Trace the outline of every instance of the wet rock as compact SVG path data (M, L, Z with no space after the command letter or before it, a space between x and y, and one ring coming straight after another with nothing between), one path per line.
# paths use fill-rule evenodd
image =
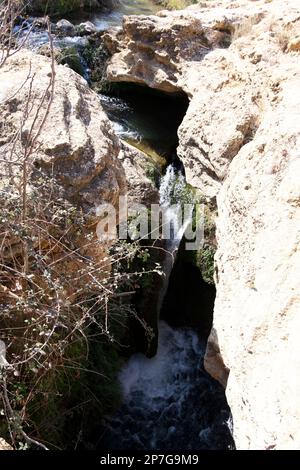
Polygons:
M85 72L85 69L78 49L74 46L70 47L66 47L60 50L57 56L57 60L59 64L67 65L69 67L74 71L79 74L79 75L84 76Z
M76 34L83 36L90 35L97 32L96 26L90 21L86 21L88 22L81 23L80 25L76 26Z
M62 19L56 23L56 29L55 27L56 33L60 36L75 36L76 32L75 26L69 21L65 19Z

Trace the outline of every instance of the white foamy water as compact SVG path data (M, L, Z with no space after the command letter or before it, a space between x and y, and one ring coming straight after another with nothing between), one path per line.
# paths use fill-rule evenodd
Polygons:
M158 348L156 356L150 359L141 354L137 354L132 357L120 373L120 380L124 394L124 401L129 402L135 392L142 392L142 401L148 406L154 409L160 406L160 400L167 400L173 396L176 388L176 394L181 392L184 393L185 388L189 386L189 373L194 373L194 363L189 365L189 357L193 355L198 356L199 362L203 352L196 333L191 330L176 330L167 325L162 320L159 324L159 335ZM183 374L186 378L185 382L181 380Z
M138 450L183 451L208 449L229 448L231 444L231 438L228 428L229 411L224 404L224 392L220 386L213 383L202 367L205 345L201 342L197 333L190 329L177 329L170 327L165 321L160 321L158 327L158 348L155 357L149 359L142 354L134 354L120 372L119 379L123 394L123 403L118 411L106 424L102 445L112 450ZM177 219L177 214L172 207L172 203L181 201L186 185L184 176L170 165L161 181L160 192L160 204L167 209L167 217L173 221L174 236L167 244L167 248L173 255L178 247L188 222L182 224ZM168 283L175 256L167 256L163 268L165 275L165 286L160 293L158 311Z
M159 324L159 335L158 350L156 356L150 359L141 354L137 354L131 357L120 373L119 378L123 392L123 403L117 413L106 422L100 447L111 450L174 451L195 451L207 449L224 449L231 448L232 442L228 426L230 414L224 403L224 392L220 386L213 383L202 367L204 348L195 332L188 329L174 329L161 320Z
M183 203L182 203L184 191L186 190L186 181L184 175L180 172L177 171L173 165L169 165L165 174L162 178L160 186L160 204L165 210L166 223L170 224L171 228L171 235L170 239L166 241L166 249L173 254L178 248L184 234L192 218L192 213L190 212L184 217L183 207Z

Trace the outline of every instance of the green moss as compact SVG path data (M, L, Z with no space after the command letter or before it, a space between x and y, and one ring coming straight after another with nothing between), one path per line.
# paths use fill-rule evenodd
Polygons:
M146 175L152 182L157 188L159 185L160 177L161 173L159 168L153 163L149 163L151 162L147 163L145 170Z
M198 264L201 270L202 276L205 282L209 283L210 284L214 284L214 258L216 250L214 247L207 245L200 250L199 249L198 258Z
M197 0L155 0L155 3L169 9L183 9L190 5L195 4L199 3L198 2Z
M106 64L110 56L109 53L100 39L97 36L89 38L89 43L84 49L82 55L87 64L87 65L90 70L90 80L91 86L96 92L107 93L112 93L114 85L108 82L105 75L106 69Z
M82 76L84 75L84 69L80 56L79 52L77 48L73 46L74 47L67 47L61 50L61 51L57 59L58 63L60 64L67 65L74 71Z
M212 285L214 284L214 273L215 269L214 258L217 246L216 243L216 228L215 221L217 213L215 204L210 201L207 201L198 191L191 187L188 192L190 199L194 197L193 201L201 205L201 207L204 212L203 217L204 215L204 238L203 245L199 250L193 251L186 251L185 255L185 259L199 268L201 272L204 281ZM195 230L197 219L194 211L193 218L193 230Z

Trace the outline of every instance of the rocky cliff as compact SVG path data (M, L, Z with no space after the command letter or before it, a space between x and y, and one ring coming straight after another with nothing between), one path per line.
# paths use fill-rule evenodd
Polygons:
M214 314L214 327L206 362L207 369L225 385L229 369L226 393L233 415L235 444L241 449L299 449L300 392L298 336L300 299L299 252L300 235L299 132L300 40L300 7L294 0L242 1L205 2L182 11L162 12L156 17L126 17L122 28L105 35L105 42L112 54L107 70L108 80L139 83L169 93L185 92L190 97L190 105L179 131L179 155L184 163L188 182L197 187L208 197L217 197L218 203L216 273L217 296Z

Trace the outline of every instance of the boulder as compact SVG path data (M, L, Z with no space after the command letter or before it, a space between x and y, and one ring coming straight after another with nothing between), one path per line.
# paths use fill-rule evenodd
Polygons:
M76 34L80 35L81 36L85 36L93 34L97 32L96 26L90 21L86 21L86 22L81 23L77 26L76 27Z
M75 36L76 32L75 26L69 21L65 19L61 19L56 23L55 30L56 34L57 34L60 36Z
M0 438L0 451L10 451L14 449L4 440L5 439Z
M70 69L60 65L55 66L55 83L52 103L45 124L40 133L32 157L38 166L47 174L51 174L63 188L67 197L82 208L88 214L94 215L97 205L103 202L117 203L119 194L126 193L126 180L123 168L118 158L120 144L103 110L98 96L90 90L85 80ZM24 139L27 134L41 99L47 88L51 74L51 63L48 58L23 50L10 57L0 71L2 85L0 95L0 112L2 125L0 129L0 153L2 159L8 158L12 137L19 128L28 97L28 93L31 93L30 99L34 105L30 109L30 114L23 127ZM27 78L30 71L33 82ZM19 90L16 96L15 90Z

